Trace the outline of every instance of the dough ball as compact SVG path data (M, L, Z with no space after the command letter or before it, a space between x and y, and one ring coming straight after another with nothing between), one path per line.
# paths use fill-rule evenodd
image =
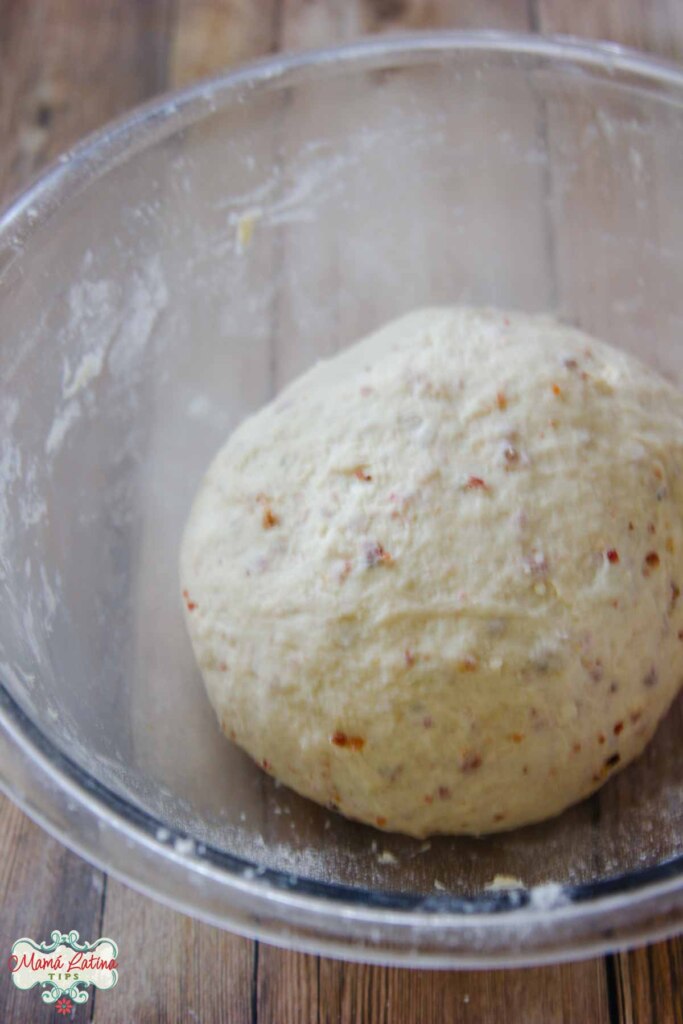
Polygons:
M421 837L434 833L487 833L545 819L591 793L642 751L677 692L683 672L683 483L683 395L630 356L549 318L461 308L434 308L409 314L306 373L266 407L240 425L214 460L196 498L182 543L181 574L187 624L206 688L223 730L266 770L300 793L365 823Z

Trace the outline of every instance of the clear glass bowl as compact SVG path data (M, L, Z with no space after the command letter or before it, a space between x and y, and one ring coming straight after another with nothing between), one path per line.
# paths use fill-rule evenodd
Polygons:
M676 381L683 373L683 76L678 69L614 47L520 36L442 34L367 42L332 51L268 60L147 105L68 153L6 211L0 222L0 594L1 759L6 790L28 813L76 851L145 892L202 919L281 944L351 958L430 966L520 964L580 956L672 933L683 921L681 703L676 704L645 756L593 798L548 823L485 839L440 838L427 845L348 822L278 787L221 736L203 692L182 621L176 567L181 528L203 469L230 429L304 367L390 318L420 304L461 302L550 311L642 356ZM527 888L486 888L498 874L520 878Z

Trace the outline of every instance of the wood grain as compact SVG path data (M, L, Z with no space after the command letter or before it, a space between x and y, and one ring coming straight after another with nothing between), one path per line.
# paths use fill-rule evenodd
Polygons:
M114 992L104 993L95 1001L95 1024L120 1024L123 1020L141 1024L154 1021L185 1022L239 1022L251 1020L255 961L255 943L196 921L141 896L110 877L107 887L107 898L102 923L102 934L114 937L119 947L121 981Z
M390 1024L454 1021L625 1024L683 1021L683 942L679 940L580 964L506 972L420 972L351 964L284 951L229 935L179 915L103 876L43 833L4 798L0 802L1 950L22 934L45 938L54 927L78 928L82 935L111 934L121 946L120 988L92 1001L76 1020L117 1021L259 1022L266 1024L379 1022ZM529 28L611 39L680 59L683 55L683 6L676 0L601 0L600 4L561 0L367 0L91 0L0 0L0 194L14 192L50 158L114 115L170 85L181 85L233 64L280 48L299 49L350 40L365 32L392 32L424 28ZM35 1001L14 989L3 975L0 981L0 1021L39 1019ZM155 946L142 944L152 935L159 937ZM291 372L285 360L280 372Z
M637 0L604 0L599 4L569 4L559 0L535 0L534 15L538 30L545 33L565 33L583 37L603 39L651 52L667 58L681 59L683 55L683 7L667 0L646 5ZM613 1019L625 1023L667 1021L683 1021L683 940L679 939L605 959ZM602 177L601 168L596 168L579 185L582 200L590 203L597 181ZM560 251L557 270L560 277L560 288L572 285L563 272ZM639 240L642 245L652 227L643 223ZM629 787L625 776L619 780L619 787ZM678 196L678 181L672 184L672 194ZM581 242L575 236L574 243L580 253ZM593 310L593 317L599 320L600 310ZM653 244L661 243L662 239L652 238ZM605 195L594 200L605 202Z
M4 142L0 154L0 189L6 192L15 190L49 161L81 137L113 117L165 87L171 0L98 0L97 4L71 0L39 0L35 3L3 2L0 13L3 29L0 38L0 128Z
M606 40L674 59L680 59L683 54L683 7L675 0L658 0L654 3L645 3L640 0L604 0L600 3L590 3L582 2L570 4L563 0L534 0L538 30L544 33L562 33L590 39Z
M174 86L179 87L203 77L207 77L235 64L278 50L278 27L280 8L278 0L217 0L207 0L199 3L194 0L177 0L170 52L169 81Z
M617 1019L624 1024L657 1024L661 1021L679 1022L683 1020L683 942L679 939L620 954L614 958L616 962L616 1002L619 1015Z
M84 937L100 934L105 887L105 876L71 853L35 825L16 807L4 797L0 797L0 893L2 897L2 913L0 917L0 1020L7 1022L27 1020L32 1012L39 1013L40 1005L29 1004L30 996L20 991L10 982L5 966L13 941L25 935L39 940L48 939L55 928L76 929Z
M24 185L42 166L87 133L165 86L170 4L162 0L100 0L96 3L46 0L26 4L21 0L0 1L0 195L4 198ZM101 933L106 878L45 834L6 799L0 798L0 831L2 914L0 921L0 948L6 956L14 940L23 935L45 940L54 928L76 928L85 939ZM12 985L4 969L0 977L0 1021L25 1021L42 1007Z
M401 1021L412 1022L492 1022L499 1024L548 1024L552 1022L607 1024L610 1019L601 961L590 961L584 964L529 969L524 971L471 971L430 973L393 968L382 968L322 960L320 968L320 1022L326 1024L340 1021L358 1024L368 1021L379 1024L394 1024Z

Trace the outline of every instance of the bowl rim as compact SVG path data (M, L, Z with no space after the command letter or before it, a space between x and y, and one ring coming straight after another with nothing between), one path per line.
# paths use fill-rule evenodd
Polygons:
M678 906L676 921L661 921L658 916L683 889L683 854L653 866L589 883L563 886L555 905L535 907L529 890L507 890L465 898L443 893L428 897L328 883L266 868L199 841L189 854L182 844L190 838L122 797L81 768L21 709L0 677L0 787L33 818L69 848L135 888L182 911L243 934L311 952L322 952L351 959L429 966L473 966L516 965L573 959L672 934L680 928L683 912ZM468 52L544 58L613 75L619 71L662 89L674 89L677 102L683 106L683 67L610 42L590 42L569 36L490 31L439 31L366 38L345 45L263 58L151 99L84 138L33 179L0 212L0 288L33 232L43 228L55 211L121 163L183 128L217 112L242 90L286 86L288 77L303 72L358 67L378 59L458 56ZM479 948L423 954L414 944L417 929L438 925L438 930L491 936L494 931L513 933L543 913L554 924L580 925L560 946L522 943L516 950ZM601 919L615 909L647 903L657 919L624 936L598 933ZM214 913L209 905L198 911L190 879L193 871L225 896L240 892L243 904L235 914L229 905ZM95 838L79 819L80 812L126 841L127 858L107 856L100 830ZM399 946L411 934L413 946L405 952L376 941L370 930L389 925ZM150 882L129 852L142 850L156 861L156 882ZM330 940L303 934L326 920ZM358 928L335 928L334 919ZM294 925L290 919L294 906L300 914ZM369 948L358 944L370 935ZM160 864L170 871L163 880Z

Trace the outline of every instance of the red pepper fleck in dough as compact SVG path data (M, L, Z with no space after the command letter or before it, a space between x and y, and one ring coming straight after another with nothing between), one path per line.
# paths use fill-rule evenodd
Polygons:
M378 827L382 827L386 826L387 822L387 819L383 816L379 816L375 819Z
M572 750L575 754L580 752L582 748L580 743L578 742L574 742L572 746Z
M405 663L408 668L412 667L415 663L415 657L411 649L407 648L404 653Z
M433 803L433 796L430 794L425 794L424 798L424 802L429 805Z
M359 751L362 750L365 744L365 739L358 736L349 736L341 731L337 730L331 737L331 741L334 745L342 747L348 747L353 750Z
M261 763L263 768L266 772L270 772L272 770L272 766L271 762L267 759L264 758Z
M381 543L377 542L366 548L366 563L369 569L382 564L390 565L393 560L390 554L384 548Z
M443 800L451 798L451 790L446 786L442 785L438 787L438 794L439 798Z
M647 576L649 569L655 569L659 567L660 561L659 555L655 551L651 551L646 555L644 560L645 564L644 572Z
M509 737L513 742L517 743L521 743L525 738L523 733L512 732Z
M623 731L624 725L623 721L619 721L615 723L613 731L614 735L618 735Z
M503 391L499 391L496 398L498 409L502 411L506 410L508 402L505 394Z
M489 490L488 486L482 478L475 476L470 476L464 487L465 490L471 490L480 489Z
M619 561L619 556L617 550L612 548L606 552L606 556L608 560L611 564L617 564Z
M467 751L463 753L460 763L460 769L464 774L468 774L482 766L482 758L479 753L472 751Z
M190 599L189 594L187 590L183 590L183 596L185 600L188 611L194 611L197 607L197 603Z
M354 474L360 481L368 482L372 480L372 476L370 474L366 473L363 467L357 467L354 472Z
M600 745L604 744L606 740L604 735L602 732L598 734L598 741Z
M560 387L555 383L552 384L552 389L553 393L556 397L560 397L562 393L562 391Z
M476 658L471 656L466 656L458 661L457 664L458 671L463 672L473 672L478 670L478 662Z
M263 529L271 529L279 523L279 519L268 506L263 510L262 521Z

